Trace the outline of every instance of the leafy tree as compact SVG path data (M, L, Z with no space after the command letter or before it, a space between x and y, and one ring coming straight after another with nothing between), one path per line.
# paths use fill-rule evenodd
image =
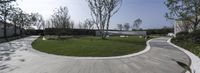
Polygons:
M25 13L22 11L21 11L19 15L19 19L20 23L19 28L20 26L20 36L22 37L24 34L24 30L28 28L29 26L30 28L31 22L31 16L29 14Z
M10 19L14 25L14 33L15 37L17 34L17 29L19 25L20 27L21 22L20 21L20 13L23 11L19 8L15 8L14 6L11 16L11 19Z
M12 12L10 17L10 21L14 24L14 35L18 35L17 34L16 32L18 27L20 30L20 36L23 36L24 35L23 30L28 29L26 28L30 27L31 23L32 25L31 20L31 15L28 14L24 12L19 8L17 7L13 7Z
M106 39L106 35L108 34L105 34L105 31L109 32L108 31L111 17L116 13L117 13L120 7L121 7L122 1L123 0L87 0L92 14L93 20L95 23L101 35L102 40L103 39Z
M17 0L0 0L0 4L4 3L8 3L14 1L15 1Z
M169 11L170 12L166 13L166 18L174 20L177 20L188 21L192 24L194 32L195 31L196 31L200 22L200 0L166 0L165 4L167 7ZM188 26L190 26L189 24Z
M129 23L125 23L124 26L124 28L127 32L130 28L130 24Z
M12 13L13 7L13 5L9 2L6 0L6 2L0 3L0 20L3 21L4 25L4 29L3 27L4 33L4 37L7 41L8 40L7 37L7 20L8 22L10 18Z
M139 18L135 20L133 24L133 29L137 29L138 30L139 29L141 24L142 24L142 20Z

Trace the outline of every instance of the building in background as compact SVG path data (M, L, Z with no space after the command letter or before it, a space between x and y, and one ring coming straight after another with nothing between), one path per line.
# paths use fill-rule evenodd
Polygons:
M117 31L108 31L108 35L112 36L116 35L114 36L120 35L118 36L122 35L126 35L129 36L127 35L132 36L136 36L134 35L142 36L146 36L147 34L147 32L145 31L119 31L115 30ZM99 36L100 34L100 32L98 31L96 31L96 35ZM103 32L106 33L106 32L107 31Z
M174 25L174 33L175 35L180 32L187 31L188 32L192 32L193 30L193 26L191 22L187 21L180 20L176 20L175 24ZM197 27L197 29L200 29L200 23ZM200 16L199 17L200 19Z

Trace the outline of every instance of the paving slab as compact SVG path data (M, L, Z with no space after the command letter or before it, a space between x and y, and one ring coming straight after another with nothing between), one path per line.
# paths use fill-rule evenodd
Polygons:
M185 69L178 65L174 60L182 62L188 65L190 65L190 59L185 53L174 47L170 45L167 41L170 37L164 37L153 39L149 42L150 46L150 50L142 54L135 56L131 56L120 58L113 58L99 59L95 58L93 59L72 57L63 56L59 56L45 53L37 51L32 48L31 44L34 40L38 38L38 36L32 36L5 43L1 43L0 46L0 58L0 73L184 73ZM6 58L10 58L7 61Z

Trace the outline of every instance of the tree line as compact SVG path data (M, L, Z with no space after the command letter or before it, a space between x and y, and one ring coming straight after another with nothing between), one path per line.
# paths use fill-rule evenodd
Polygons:
M30 14L25 12L20 8L13 4L14 1L15 3L15 0L0 0L0 17L2 22L3 20L4 24L4 38L7 39L7 23L11 23L13 24L15 28L14 29L15 34L13 35L17 35L17 28L20 28L20 35L23 36L24 34L23 30L24 31L26 29L34 29L34 28L30 26L36 26L38 30L39 29L51 28L68 29L73 29L75 24L71 18L69 14L69 11L67 7L60 7L54 10L54 12L48 20L44 20L43 16L41 14L37 13L30 13ZM80 23L79 24L79 28L84 29L94 29L96 24L96 27L99 32L100 32L101 36L102 39L106 39L106 35L108 35L108 29L109 31L111 17L115 15L119 10L120 9L122 4L122 0L86 0L90 9L92 19L86 19L84 22ZM138 29L141 24L143 20L139 19L135 21L133 26ZM127 31L130 27L129 23L126 23L124 26L124 27ZM62 32L62 30L59 31Z
M123 31L121 30L129 31L130 29L133 30L140 30L140 27L142 23L142 21L139 17L138 19L134 20L132 24L132 27L130 23L121 24L117 24L117 26L118 30Z
M4 33L3 37L7 40L8 40L8 31L7 33L8 27L9 25L14 26L14 32L13 36L17 36L20 35L22 37L24 34L24 30L26 29L30 29L32 25L33 26L38 26L36 27L41 28L41 25L44 25L44 20L42 16L43 15L41 15L37 13L33 13L29 14L25 12L15 4L13 3L17 0L0 0L0 21L4 23L0 25L4 26L3 27L3 35ZM19 28L20 34L17 34L17 31Z
M10 25L14 26L13 30L14 32L13 36L20 36L22 37L26 34L24 33L26 29L35 29L39 30L42 29L42 30L46 28L46 27L61 28L72 28L74 27L74 23L70 18L70 17L68 13L68 8L66 7L61 7L54 10L54 13L49 20L44 20L43 16L41 14L37 13L30 13L30 14L23 11L21 8L17 7L18 6L14 4L15 2L15 0L0 0L0 21L4 23L2 24L3 28L3 39L4 37L7 41L8 39L8 26ZM19 35L17 31L18 30L20 31Z
M101 35L102 40L103 39L106 39L106 35L108 35L108 33L110 22L111 17L118 12L122 4L122 0L86 0L90 9L91 13L91 15L92 19L87 19L83 22L80 22L78 26L81 29L94 29L94 25L96 25L97 28ZM74 22L70 19L70 15L67 13L69 12L67 7L60 7L60 8L55 10L54 14L51 17L49 21L48 19L48 22L52 27L64 29L66 28L71 29L73 29L74 25Z

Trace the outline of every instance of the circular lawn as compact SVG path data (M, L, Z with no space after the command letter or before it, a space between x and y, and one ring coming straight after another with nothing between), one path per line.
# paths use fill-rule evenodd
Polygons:
M42 52L45 52L51 54L69 56L87 57L105 57L116 56L120 56L129 54L138 52L145 49L146 45L146 41L144 38L140 38L137 36L130 36L125 38L119 37L109 37L108 40L103 40L99 37L87 36L83 36L85 37L71 37L66 39L56 40L51 39L47 40L42 40L42 37L39 38L32 43L33 48Z

